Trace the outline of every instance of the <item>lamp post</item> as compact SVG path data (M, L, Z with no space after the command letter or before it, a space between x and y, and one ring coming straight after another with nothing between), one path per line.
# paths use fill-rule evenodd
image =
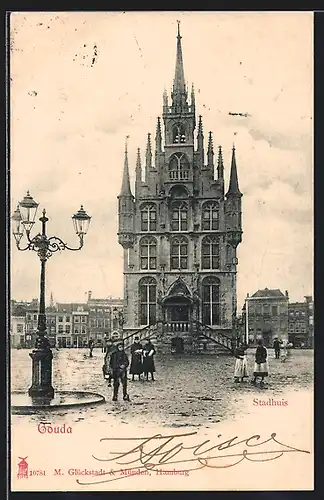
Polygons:
M65 250L78 251L83 247L84 241L84 236L87 232L91 218L85 211L82 205L77 213L72 216L72 219L75 231L79 238L80 244L78 248L71 248L59 238L55 236L48 237L46 234L46 224L48 220L45 209L43 210L42 215L39 220L42 224L42 232L31 238L30 233L34 223L38 205L30 195L28 190L26 196L18 205L12 216L13 232L18 250L24 251L29 250L36 251L41 263L40 284L40 296L38 320L37 335L35 343L35 347L29 355L32 360L32 384L28 391L29 396L33 398L39 397L52 399L54 396L54 390L52 386L52 360L53 356L46 333L45 294L45 268L47 260L51 257L54 252ZM25 247L20 246L20 242L25 232L27 243Z

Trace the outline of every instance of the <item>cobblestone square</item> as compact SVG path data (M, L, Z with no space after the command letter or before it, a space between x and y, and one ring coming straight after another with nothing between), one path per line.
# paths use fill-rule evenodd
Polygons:
M95 349L92 358L88 357L88 349L63 349L53 351L53 385L56 390L80 390L96 392L104 396L107 402L95 408L87 408L67 411L72 418L109 419L115 417L124 422L140 420L142 424L154 422L175 427L185 425L202 426L232 418L242 411L246 400L256 398L266 399L270 397L280 399L285 391L311 390L313 381L313 350L292 350L285 362L275 359L273 349L268 350L270 374L264 389L250 385L251 376L244 383L234 384L233 377L235 358L229 355L202 355L198 356L172 355L156 354L156 381L127 381L131 400L129 403L122 401L120 388L119 402L115 403L111 402L112 392L102 374L103 354L100 349ZM27 391L31 378L31 362L26 349L11 351L11 390ZM254 363L254 350L250 349L248 353L248 361L249 375L252 375ZM60 411L52 414L52 420L64 416L64 412Z

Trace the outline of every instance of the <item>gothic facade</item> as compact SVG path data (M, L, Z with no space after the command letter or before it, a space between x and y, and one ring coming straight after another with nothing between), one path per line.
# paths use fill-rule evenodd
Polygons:
M236 249L242 238L241 215L241 204L242 194L239 189L234 145L232 154L229 187L226 194L224 188L224 168L221 145L217 149L217 160L215 165L212 132L208 133L207 152L206 156L202 116L196 121L195 93L192 86L189 103L188 89L185 83L180 31L178 26L175 74L170 104L166 90L163 96L163 115L157 118L154 152L151 143L151 134L148 133L145 164L143 169L139 148L137 153L135 191L134 196L130 187L128 154L126 142L122 187L118 200L119 220L118 239L124 250L124 332L138 330L152 324L159 324L167 337L181 339L182 344L187 342L200 325L206 325L209 329L231 334L236 311L236 282L237 266Z

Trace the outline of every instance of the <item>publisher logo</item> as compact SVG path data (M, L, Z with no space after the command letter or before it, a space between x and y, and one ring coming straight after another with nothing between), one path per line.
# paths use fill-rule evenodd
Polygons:
M29 457L21 458L23 457L18 457L20 460L20 462L18 462L18 467L17 478L20 479L27 479L28 477L28 464L25 460Z

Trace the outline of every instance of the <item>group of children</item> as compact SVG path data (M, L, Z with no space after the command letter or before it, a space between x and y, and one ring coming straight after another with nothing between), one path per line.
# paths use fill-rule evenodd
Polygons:
M108 340L105 347L105 352L104 363L102 369L104 377L108 380L108 386L110 387L113 380L113 401L117 401L120 383L122 384L124 401L130 401L127 389L127 370L129 366L129 360L124 348L123 341L115 344L110 340ZM147 382L150 373L152 381L154 381L155 363L154 365L154 356L156 352L154 347L150 340L147 340L143 347L139 341L139 338L135 336L134 343L131 347L131 360L129 373L132 375L133 382L136 374L140 380L143 373Z

